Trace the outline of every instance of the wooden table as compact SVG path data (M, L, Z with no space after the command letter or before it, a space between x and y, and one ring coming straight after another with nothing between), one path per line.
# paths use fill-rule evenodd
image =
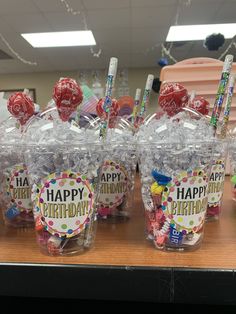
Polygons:
M236 277L234 273L236 266L236 205L231 199L231 189L229 178L226 179L222 216L220 221L206 223L203 245L199 249L193 252L179 253L158 251L144 238L144 227L143 208L140 193L140 183L137 178L136 184L134 205L131 219L127 222L114 225L103 222L99 224L94 248L81 255L65 257L51 257L43 255L38 249L33 230L8 230L1 225L0 240L0 295L59 297L85 299L134 300L158 302L205 303L236 304Z

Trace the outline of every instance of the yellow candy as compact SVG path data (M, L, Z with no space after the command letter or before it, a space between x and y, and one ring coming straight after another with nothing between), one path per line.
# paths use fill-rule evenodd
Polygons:
M158 194L156 195L161 194L162 194L162 193L164 189L164 187L160 185L159 186L157 182L156 182L152 184L151 187L151 193L154 194Z

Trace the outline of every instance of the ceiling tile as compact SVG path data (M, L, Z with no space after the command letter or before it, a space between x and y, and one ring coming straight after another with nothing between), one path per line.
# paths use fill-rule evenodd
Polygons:
M180 11L178 22L179 25L185 25L190 24L188 25L197 24L203 24L214 23L212 22L217 11L219 7L220 3L221 0L212 0L214 1L209 0L207 1L203 0L200 0L196 1L192 1L190 6L184 6Z
M108 28L106 29L101 29L103 30L98 29L94 29L93 32L95 38L98 43L115 44L123 43L130 44L131 29L129 28L118 28L114 29ZM115 32L115 37L114 35Z
M68 15L73 16L69 13L67 13L66 5L59 0L32 0L37 7L43 12L55 12L60 13L66 12ZM66 2L68 2L70 6L74 11L78 11L83 9L83 7L81 3L81 0L69 0Z
M18 1L14 0L1 0L0 3L0 16L4 15L5 14L20 14L33 13L37 13L38 11L38 9L33 2L34 1L28 0L22 0Z
M178 0L131 0L131 7L153 7L165 5L176 5L178 2Z
M19 34L24 32L28 33L35 32L42 32L51 31L52 29L50 25L42 14L34 14L30 13L32 14L23 14L18 16L12 15L5 15L0 19L7 24Z
M85 0L84 3L85 6L88 10L93 9L91 10L98 9L113 9L126 8L130 7L130 0L116 0L118 1L110 0Z
M150 42L152 45L158 42L162 41L164 42L166 38L169 28L170 27L158 27L158 29L157 30L151 27L145 27L147 28L141 27L134 27L136 28L132 28L132 32L131 37L132 43L141 42Z
M49 25L51 25L53 31L60 31L79 30L84 30L85 28L85 24L84 26L83 21L80 16L69 16L68 14L64 13L45 13L44 15L46 20Z
M214 17L214 22L219 23L235 23L236 21L236 16L235 9L233 9L233 2L229 3L225 1L221 4L218 10L218 11ZM234 1L234 5L235 3L236 1ZM235 29L235 33L236 35L236 31Z
M117 9L115 10L106 9L102 10L94 10L88 11L88 24L91 29L93 29L110 28L114 30L114 37L115 35L115 30L113 29L120 27L130 27L130 14L129 9Z
M151 8L132 8L131 15L131 26L134 27L154 27L153 31L159 32L158 31L157 27L162 26L169 25L173 24L175 12L175 7L173 6L165 6L161 7L161 9L157 7Z

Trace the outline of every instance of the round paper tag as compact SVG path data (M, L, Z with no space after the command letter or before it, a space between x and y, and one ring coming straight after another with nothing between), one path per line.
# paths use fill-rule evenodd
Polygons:
M208 206L211 207L219 206L223 193L224 186L225 170L225 165L224 160L218 160L213 164L209 182L208 189Z
M171 182L167 184L162 196L162 208L165 215L167 217L171 220L169 225L174 228L178 231L182 231L183 235L190 232L197 232L203 225L208 202L207 193L208 180L207 176L203 170L197 169L192 170L194 171L182 172L177 176L173 178Z
M122 165L112 161L105 161L104 165L102 169L101 182L101 187L100 191L99 200L100 206L112 208L112 207L119 206L122 202L127 192L128 188L128 176L126 170Z
M27 169L25 165L21 164L16 166L12 169L10 174L8 178L7 179L7 192L10 196L12 200L12 202L16 203L16 205L19 211L32 211L31 193L31 189L29 185L29 182Z
M37 215L41 216L42 223L47 231L59 237L72 237L81 232L89 221L93 206L94 191L92 185L87 177L78 173L67 171L57 175L54 173L43 179L38 187L35 202L36 206L35 210Z

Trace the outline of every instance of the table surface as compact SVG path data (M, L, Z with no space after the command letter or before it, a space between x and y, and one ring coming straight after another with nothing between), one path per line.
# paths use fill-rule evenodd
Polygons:
M81 300L140 301L162 303L220 304L236 304L236 278L235 274L236 264L236 204L231 199L231 187L229 178L226 178L222 217L218 221L206 223L203 243L198 250L191 252L167 252L159 251L144 237L144 215L140 192L140 182L138 176L136 180L134 205L132 209L132 216L128 222L116 224L110 224L106 222L99 223L94 248L80 255L61 257L51 257L42 254L37 247L34 230L27 229L23 230L7 229L2 225L0 229L0 296L11 296L51 298L72 298Z
M150 242L145 239L144 232L144 222L143 207L140 192L140 182L137 176L135 190L134 206L132 212L132 216L129 221L117 224L112 224L105 222L99 222L98 227L95 244L92 249L80 255L61 257L54 257L43 255L38 249L35 238L34 230L28 229L14 230L16 229L7 229L1 225L0 238L0 264L11 263L24 263L36 264L40 263L76 265L130 266L159 267L163 268L170 267L214 269L236 269L236 204L231 198L231 185L228 176L226 179L223 206L223 211L219 221L210 222L206 224L204 238L203 242L200 248L192 252L165 252L156 250Z

